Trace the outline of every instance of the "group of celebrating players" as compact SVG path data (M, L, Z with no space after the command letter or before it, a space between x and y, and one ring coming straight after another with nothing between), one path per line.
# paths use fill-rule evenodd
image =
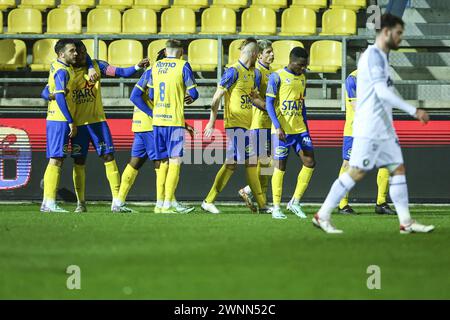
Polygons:
M175 193L178 184L186 129L193 136L195 131L184 121L184 105L193 103L199 97L193 72L188 62L182 60L183 50L181 41L169 39L152 66L146 58L130 68L119 68L89 57L82 41L63 39L56 44L55 49L58 58L51 66L48 83L42 94L43 98L49 101L47 120L47 155L49 162L44 175L44 196L41 208L42 212L68 212L56 204L56 194L63 161L68 151L69 139L74 160L73 178L77 201L75 212L87 212L85 197L85 164L90 142L103 160L113 199L111 207L112 212L133 212L124 204L139 170L147 159L154 161L156 176L156 213L188 213L196 209L176 202ZM290 148L298 155L303 163L292 198L286 208L300 218L307 218L300 204L314 171L315 161L312 140L309 133L305 101L308 54L303 47L295 47L290 51L288 66L274 71L270 66L275 58L270 41L249 38L242 41L239 60L226 70L212 99L210 119L203 133L206 138L213 134L221 99L225 97L224 118L226 138L226 159L200 208L214 214L221 213L214 203L239 164L245 164L247 186L238 191L251 211L271 214L274 219L287 219L281 208L282 188ZM347 192L374 166L380 167L377 181L379 189L376 208L378 213L399 215L401 233L430 232L435 227L421 225L411 219L408 207L408 198L402 154L392 122L392 106L402 109L426 124L428 120L427 113L408 104L393 93L387 58L389 51L399 46L404 26L401 19L386 13L381 19L381 27L377 33L376 43L368 48L359 60L358 69L347 78L347 118L344 134L343 157L344 161L339 177L333 185L324 203L313 219L313 224L328 233L343 233L331 224L331 212L339 203L339 212L349 214L354 212L348 203ZM144 67L144 72L132 91L130 99L135 106L132 123L134 137L130 160L121 176L114 158L114 146L102 106L100 76L128 77ZM269 208L266 194L271 175L273 206ZM390 193L396 212L388 206L386 199L390 176Z

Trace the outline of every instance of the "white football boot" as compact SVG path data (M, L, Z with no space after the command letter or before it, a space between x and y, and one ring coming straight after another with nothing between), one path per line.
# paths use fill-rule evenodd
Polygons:
M414 221L412 221L412 223L408 225L400 225L400 232L401 234L420 233L427 233L432 232L435 228L435 226L433 225L423 225L418 223Z
M329 234L341 234L344 232L341 230L337 229L332 225L330 221L323 220L319 219L318 214L315 214L312 220L314 226L315 226L321 229L325 232Z
M213 214L219 214L220 212L217 208L213 203L206 203L204 200L201 206L201 207L203 210Z

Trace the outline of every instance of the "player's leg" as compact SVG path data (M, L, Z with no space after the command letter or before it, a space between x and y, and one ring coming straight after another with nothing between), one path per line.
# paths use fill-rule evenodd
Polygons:
M156 175L156 200L155 213L161 213L161 210L163 206L165 197L165 184L167 176L167 174L169 166L169 159L163 159L161 160L155 160L154 163Z
M391 209L387 202L387 195L389 188L389 178L390 174L388 168L379 168L377 176L377 185L378 189L376 206L375 207L375 212L379 214L395 215L397 213Z
M351 154L353 142L353 137L349 136L344 136L343 141L342 154L343 162L340 170L339 175L340 176L349 169L349 162ZM348 200L349 194L347 193L341 200L338 206L338 212L344 214L351 214L355 213L354 211L349 204Z
M289 153L289 149L293 143L293 137L288 134L285 141L279 140L276 135L272 135L272 150L274 165L274 170L271 181L272 187L273 206L272 215L273 219L285 219L287 218L284 214L281 209L281 203L283 187L283 182L286 169L287 161Z
M74 162L72 173L73 179L74 188L77 199L77 206L75 212L79 213L83 212L87 212L87 209L85 199L85 192L86 178L85 165L89 147L90 139L89 133L86 124L82 126L77 126L77 135L71 139L71 144L72 150L71 157L73 158Z
M254 212L259 211L263 212L267 212L266 203L262 191L257 170L258 157L253 145L250 140L250 131L246 130L242 131L243 137L238 137L238 154L237 159L238 163L244 162L245 164L246 179L254 197L258 207L256 209L253 205L249 208Z

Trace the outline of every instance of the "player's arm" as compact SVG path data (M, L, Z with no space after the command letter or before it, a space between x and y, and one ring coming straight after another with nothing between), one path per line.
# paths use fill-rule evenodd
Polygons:
M276 130L277 137L281 140L285 140L286 136L284 131L281 127L281 125L277 117L275 109L275 102L279 89L281 81L278 73L272 73L269 79L266 95L266 108L270 118Z
M50 93L48 83L42 91L41 94L41 98L48 101L52 100L50 96L51 95ZM53 98L54 100L54 97Z
M261 84L262 76L261 72L257 69L255 69L255 87L250 94L250 97L252 101L252 105L257 108L263 111L266 111L266 103L262 97L260 96L259 92Z
M307 116L307 108L305 102L305 100L303 100L302 112L302 116L307 130L309 131ZM303 98L304 99L306 95L306 89L305 87Z
M183 80L188 94L186 95L185 100L184 100L186 104L191 104L196 100L198 99L199 95L199 94L196 88L197 86L193 72L189 63L186 63L183 68Z
M86 56L86 64L88 68L88 77L90 81L94 82L98 80L99 76L96 71L93 65L93 62L88 53Z
M70 131L69 135L71 138L75 136L77 132L76 128L73 124L73 119L68 108L66 100L66 94L67 84L69 80L69 75L67 71L68 70L60 69L54 74L55 86L55 91L54 93L57 104L66 119L70 127Z
M143 74L133 89L131 93L130 99L136 107L146 114L150 117L153 117L152 109L147 105L143 98L143 94L145 93L145 88L147 87L149 76L150 73L151 75L151 69L147 69Z
M352 76L354 75L349 75L346 80L345 86L346 84L346 90L347 96L349 100L350 104L354 110L356 106L356 81L357 83L356 77Z
M145 58L135 65L127 68L116 67L111 65L104 61L99 60L98 63L100 70L102 75L106 76L115 77L125 77L125 78L129 77L133 75L138 71L148 66L149 62L147 58Z

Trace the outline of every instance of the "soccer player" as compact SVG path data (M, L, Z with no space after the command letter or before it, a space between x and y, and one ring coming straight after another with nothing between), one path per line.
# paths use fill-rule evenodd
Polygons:
M280 208L283 182L289 152L292 147L302 160L303 166L299 173L295 190L292 198L286 208L302 219L307 217L301 208L300 201L307 188L314 171L315 161L312 143L307 124L306 111L304 100L306 88L306 80L305 73L308 63L308 54L304 48L296 47L290 51L288 66L275 72L270 76L266 95L266 105L268 113L272 121L272 135L273 155L275 162L275 167L272 179L273 207L272 215L273 219L287 219Z
M386 167L390 173L390 195L396 209L400 224L400 233L410 233L414 232L427 233L435 228L431 225L423 225L416 222L410 217L407 185L401 149L393 124L392 107L397 107L425 124L430 120L426 111L415 108L393 93L393 82L390 76L389 64L387 57L390 51L398 48L401 42L404 29L404 23L401 18L388 14L382 14L380 21L380 27L377 31L375 44L368 47L361 57L358 64L357 93L357 102L353 127L353 133L354 139L349 170L341 175L333 184L324 203L313 219L313 224L327 233L342 233L342 230L336 229L331 223L331 212L338 204L341 198L352 189L356 182L360 181L368 171L376 167Z
M184 102L191 104L199 97L194 76L189 63L181 59L183 52L182 46L180 40L167 40L165 50L166 58L156 62L151 71L148 83L149 87L149 98L153 103L153 132L156 151L156 159L160 160L164 162L169 159L166 177L164 183L164 200L160 213L176 213L177 211L173 204L176 189L179 179L181 162L183 154L185 122L184 115ZM165 174L160 167L157 173L157 184L162 183L163 179L159 176ZM186 98L186 91L189 93Z
M251 142L258 158L257 171L264 199L266 200L267 189L270 175L271 165L270 153L271 149L271 120L266 110L259 108L254 105L252 109L252 121L250 127L250 132ZM259 53L256 68L261 72L260 97L265 101L265 95L270 74L274 71L273 70L270 65L274 62L274 54L271 41L267 40L259 40L258 45ZM253 206L253 196L249 185L239 190L239 194L244 201L248 204L250 202Z
M226 185L235 170L238 163L245 163L247 181L251 189L259 208L260 212L267 212L266 204L262 192L257 172L257 164L256 157L253 150L251 150L249 142L249 130L251 126L253 105L251 96L253 91L259 87L261 79L261 74L258 69L254 68L258 55L258 48L256 39L252 38L248 38L242 42L239 61L226 70L212 99L210 119L204 131L205 137L210 137L213 131L221 98L225 96L224 120L227 139L226 154L225 162L217 174L213 185L209 193L201 205L202 209L211 213L217 214L219 211L214 203L218 195ZM252 211L259 210L252 207Z
M56 61L51 64L48 82L48 90L55 95L55 99L49 102L48 107L46 126L46 130L47 146L46 151L49 162L44 175L44 189L43 200L40 211L45 212L69 212L56 205L56 195L61 173L61 167L66 156L69 139L77 136L77 129L73 119L73 110L70 110L66 99L66 89L72 89L74 78L74 73L72 65L76 63L77 53L74 39L61 39L56 44L54 49L58 57Z
M356 104L356 92L357 70L355 70L346 78L346 120L344 129L343 146L342 150L343 162L339 175L341 175L348 170L353 141L353 128L354 111ZM390 208L386 199L388 191L389 177L389 172L387 168L379 168L377 176L378 194L375 209L375 213L382 214L394 215L395 211ZM339 205L339 213L346 214L352 214L355 212L348 202L348 192L342 199Z

